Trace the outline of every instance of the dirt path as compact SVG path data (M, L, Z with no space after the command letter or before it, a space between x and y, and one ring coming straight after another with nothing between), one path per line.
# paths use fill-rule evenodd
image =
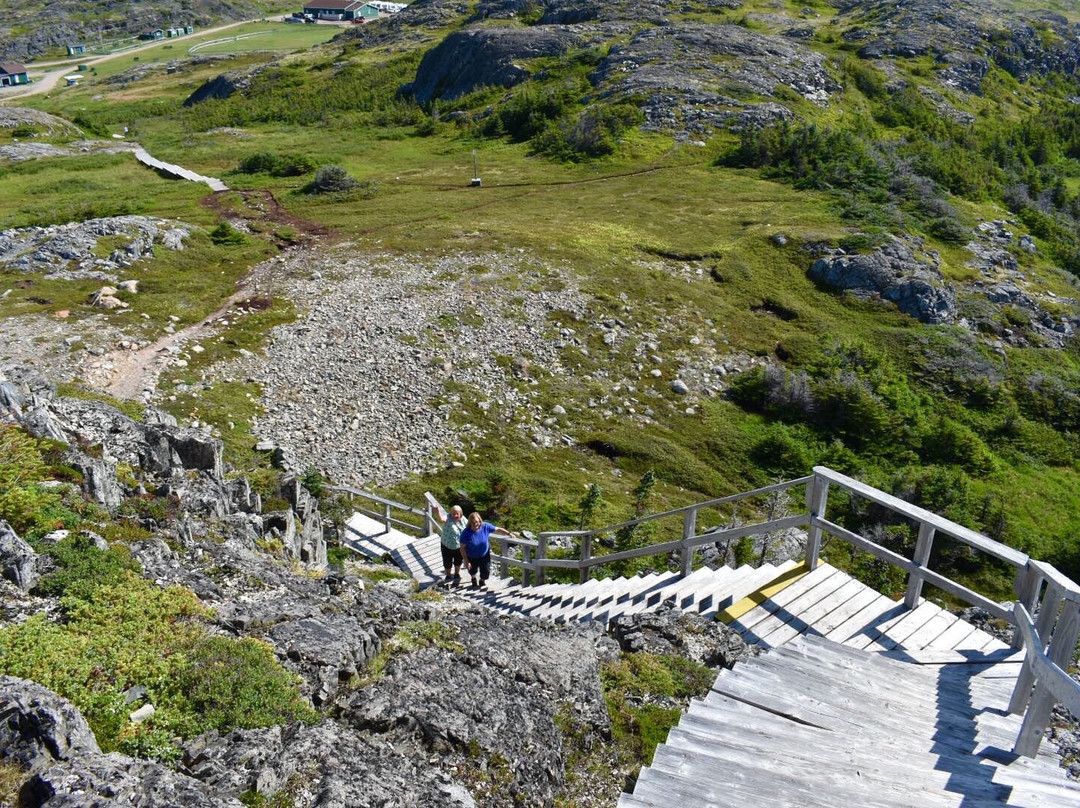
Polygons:
M112 365L112 377L104 386L104 392L123 400L139 398L154 391L162 373L174 358L183 344L206 338L213 333L213 324L235 305L252 294L246 279L241 282L241 288L227 299L218 309L199 322L174 333L164 335L152 344L136 351L117 350L105 355L102 360Z
M135 351L118 349L104 355L99 365L112 367L107 380L87 379L89 383L120 399L137 399L154 391L162 374L177 357L183 344L197 342L210 336L215 332L217 322L233 308L257 295L257 289L268 286L264 282L278 263L274 258L257 265L239 281L237 289L213 312L198 322L171 334L165 334L150 345ZM311 244L316 238L331 235L327 228L288 213L269 190L217 192L202 199L200 203L237 223L259 221L288 226L295 229L297 242ZM223 197L227 193L240 196L244 203L243 212L227 205Z

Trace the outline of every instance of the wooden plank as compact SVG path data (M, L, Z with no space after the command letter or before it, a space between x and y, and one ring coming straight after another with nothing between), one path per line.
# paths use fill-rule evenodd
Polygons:
M810 782L819 782L812 772L817 767L864 782L872 782L889 792L899 794L908 800L907 805L958 805L956 798L944 792L968 785L961 793L965 798L998 796L1001 792L992 781L990 771L961 783L950 769L950 759L934 752L893 749L894 754L882 754L879 746L864 739L788 723L784 727L761 716L743 717L734 721L699 721L699 716L688 716L687 725L674 729L665 745L658 748L654 763L664 767L670 750L691 754L701 762L688 770L697 774L708 767L718 770L719 758L732 764L766 769L771 761L783 761L783 767L808 772ZM966 761L956 761L957 768L984 765L977 758L965 767ZM887 744L889 740L883 736L877 742Z
M883 596L881 596L824 636L828 639L858 647L863 637L866 641L861 644L866 644L879 634L877 627L894 619L907 610L904 606Z
M959 618L944 610L940 610L935 614L924 625L911 633L901 641L900 645L904 648L920 650L934 645L938 637L956 622Z
M1011 664L1018 665L1022 662L1023 652L1013 650L1008 648L987 653L975 650L963 651L950 649L925 648L921 649L903 649L881 652L880 655L887 658L919 665L932 666L950 664Z
M795 619L790 621L784 626L765 636L766 642L773 646L782 645L798 635L815 632L817 623L841 607L848 601L866 589L864 585L852 579L844 580L840 579L838 587L814 603L808 604L797 613ZM829 582L838 581L835 575Z
M807 631L810 627L802 618L802 614L825 602L823 608L828 609L828 602L847 582L844 575L835 574L787 603L774 613L774 618L782 622L770 631L767 627L766 620L754 627L753 631L762 639L758 640L770 646L777 646Z
M883 633L898 647L903 647L909 638L924 628L930 621L944 613L940 607L928 601L922 601L916 608L890 626Z
M742 632L744 636L757 638L757 632L747 633L762 622L768 620L774 624L785 620L773 616L788 603L826 580L838 571L827 565L821 565L817 569L803 575L794 575L786 580L775 582L744 599L732 607L731 613L741 610L743 603L757 603L753 607L728 623ZM722 620L729 610L723 610L717 617Z
M768 600L777 596L780 592L809 575L811 571L802 565L798 565L779 576L757 591L746 596L721 611L717 615L717 619L729 624L745 615Z

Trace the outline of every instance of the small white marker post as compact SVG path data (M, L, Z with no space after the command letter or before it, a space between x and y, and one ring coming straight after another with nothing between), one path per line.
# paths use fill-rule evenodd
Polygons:
M482 187L482 180L479 175L476 150L474 148L473 153L474 171L473 176L470 182L470 187Z

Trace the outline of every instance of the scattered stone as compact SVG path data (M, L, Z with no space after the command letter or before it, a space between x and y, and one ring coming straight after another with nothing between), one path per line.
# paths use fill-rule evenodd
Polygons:
M681 379L675 379L670 384L670 389L675 393L679 395L685 395L690 392L689 388Z

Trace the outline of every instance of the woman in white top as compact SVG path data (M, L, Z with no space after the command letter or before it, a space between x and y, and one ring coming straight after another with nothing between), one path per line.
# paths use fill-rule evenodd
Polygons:
M463 560L460 544L460 536L467 525L461 507L456 505L450 508L449 514L443 523L441 534L441 549L445 580L461 581L460 570Z

